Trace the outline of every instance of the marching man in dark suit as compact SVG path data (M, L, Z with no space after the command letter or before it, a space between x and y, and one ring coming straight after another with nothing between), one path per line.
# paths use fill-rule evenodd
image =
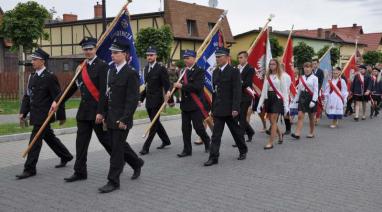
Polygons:
M167 101L170 97L170 85L168 72L166 68L162 65L157 62L157 52L155 48L149 47L146 53L147 60L148 64L144 70L144 78L146 85L144 90L141 95L141 103L146 99L146 109L148 113L150 120L154 118L163 103ZM171 144L170 140L163 126L160 121L159 116L158 118L150 130L149 134L140 152L141 156L149 153L149 149L154 138L156 132L162 141L162 145L156 148L159 149L163 149ZM163 93L165 93L165 97L163 97Z
M109 69L107 77L107 99L105 108L106 110L106 122L111 144L111 150L110 167L108 177L108 183L98 190L102 193L108 193L120 188L120 182L119 178L124 166L126 155L128 155L128 163L134 167L138 167L142 165L142 161L136 154L126 141L129 131L133 125L133 116L138 104L139 98L139 77L137 72L127 64L126 58L129 58L129 44L122 40L115 40L110 48L112 52L112 59L115 66Z
M247 134L248 138L247 142L251 142L253 137L255 133L253 129L250 125L247 120L247 116L248 108L251 106L252 98L248 92L247 88L252 89L252 80L254 72L254 68L249 65L247 61L248 57L248 53L245 51L241 51L238 55L239 66L238 66L241 76L242 87L242 91L240 107L240 113L239 118L240 126L244 129L246 134Z
M186 66L185 71L182 81L173 85L177 88L181 90L181 100L180 107L182 111L182 132L183 136L184 148L182 152L177 157L182 157L191 156L192 154L191 136L192 130L191 121L193 125L196 132L202 140L205 145L205 151L208 152L210 143L210 139L203 124L203 120L209 116L204 99L203 91L204 85L204 81L205 77L204 70L195 65L196 52L191 50L186 50L183 55L184 61Z
M76 159L74 167L74 174L70 177L63 179L67 182L72 182L87 179L87 165L86 167L88 149L93 130L101 144L110 155L111 153L111 143L109 139L107 131L104 131L102 123L105 117L104 110L104 104L106 96L106 81L108 68L109 68L107 64L96 56L96 49L97 39L88 37L85 37L80 43L87 61L87 62L76 82L69 90L64 99L66 102L79 88L81 96L81 102L77 114L77 123L76 152ZM134 175L130 178L135 179L139 177L144 161L140 159L141 163L136 164L130 159L131 155L127 151L124 157L126 162L134 169ZM57 109L56 103L61 96L60 94L52 105L53 110ZM129 151L129 145L125 142L125 149Z
M242 89L240 79L240 72L228 64L229 49L224 48L220 48L215 52L218 67L214 70L212 79L213 83L212 109L212 113L214 120L214 126L212 135L209 160L203 165L210 166L218 163L220 144L225 124L227 124L229 128L240 153L238 160L243 160L246 158L247 148L244 138L244 130L239 125L239 119L240 105Z
M21 120L24 120L28 113L30 113L30 124L34 126L31 134L30 141L32 140L43 124L48 115L50 107L55 98L60 92L60 88L59 83L55 75L51 73L46 69L45 64L49 58L49 54L38 48L32 55L32 61L33 69L36 69L35 73L30 75L28 83L27 91L23 98L19 116ZM36 166L42 146L42 140L44 140L57 156L61 158L61 163L55 167L58 168L64 167L67 163L73 159L73 157L66 147L61 142L55 135L49 123L41 135L33 146L27 157L24 167L23 173L19 175L16 175L17 179L24 179L36 175ZM60 120L60 126L64 123L66 118L64 106L61 106L57 112L57 119ZM54 116L50 122L56 121L55 120Z

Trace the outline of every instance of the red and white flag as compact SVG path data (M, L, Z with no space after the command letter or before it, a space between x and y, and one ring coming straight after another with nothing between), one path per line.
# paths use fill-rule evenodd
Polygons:
M357 70L356 65L356 51L351 57L345 66L343 70L343 73L346 79L347 83L347 86L349 90L350 88L351 80L354 76Z
M261 31L252 48L248 51L249 56L248 57L248 63L255 69L255 73L253 77L253 87L256 94L258 97L261 93L261 89L262 90L265 73L268 66L269 62L272 58L271 50L270 46L268 28L264 29L266 30Z
M283 65L284 63L285 72L290 76L291 80L290 91L293 96L297 95L297 91L295 82L295 78L293 62L293 41L291 36L292 32L293 31L291 31L289 36L287 42L284 52L282 60Z

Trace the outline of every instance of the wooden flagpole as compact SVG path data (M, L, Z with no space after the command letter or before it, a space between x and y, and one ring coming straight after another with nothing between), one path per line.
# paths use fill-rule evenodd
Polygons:
M29 144L26 150L22 153L22 157L25 158L28 153L29 153L33 146L37 141L46 127L49 123L55 113L54 111L49 111L48 115L43 124L32 140ZM118 14L111 23L109 27L101 36L97 43L96 48L97 50L99 47L117 23L118 19L122 16L126 9L128 5L128 4L132 2L132 0L128 0L126 4L123 6ZM64 91L59 100L57 103L57 108L62 103L70 88L74 83L77 78L81 72L83 67L86 64L87 60L86 58L76 69L76 73Z
M224 11L215 25L208 35L199 48L197 52L197 56L195 61L196 61L200 58L210 42L215 33L218 31L220 26L225 18L228 11ZM148 134L150 130L151 129L165 107L167 103L167 101L163 102L163 103L155 116L148 127L146 128L145 132L141 138L145 138ZM205 119L205 120L209 127L212 127L212 121L210 117L209 117ZM180 76L177 81L177 83L179 83L183 77L185 73L185 70ZM174 86L170 93L170 96L175 92L176 88Z
M264 26L254 41L251 45L247 52L248 52L249 55L253 50L254 47L257 43L263 32L267 29L269 24L272 20L274 17L274 16L272 13L267 20L266 24Z

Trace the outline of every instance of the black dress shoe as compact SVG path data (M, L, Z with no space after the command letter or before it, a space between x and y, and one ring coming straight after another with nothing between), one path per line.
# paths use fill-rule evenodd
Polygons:
M246 153L241 153L237 159L240 160L245 160L246 158Z
M158 149L163 149L167 146L171 145L171 143L167 144L163 144L160 146L156 148Z
M180 158L190 156L193 154L191 153L182 152L182 153L176 155Z
M16 175L16 178L20 180L21 179L23 179L31 177L36 175L36 172L34 172L22 171L24 172L18 175Z
M247 142L252 142L253 137L253 133L252 135L248 135L248 140L245 141Z
M235 144L233 144L232 147L236 148L238 146Z
M272 134L270 133L270 129L268 130L267 130L264 132L268 135Z
M55 168L60 168L65 167L67 163L73 159L73 156L72 158L68 160L64 159L61 159L61 160L60 164L56 165Z
M132 180L134 180L140 177L141 171L142 166L143 168L144 162L141 158L140 160L141 162L141 166L137 167L139 168L134 169L134 172L132 176L131 177Z
M359 118L354 118L354 119L357 123L359 120Z
M147 150L142 150L139 152L142 156L143 155L149 154L149 151Z
M288 135L292 132L290 130L286 130L284 133L284 135Z
M107 183L107 184L103 186L98 189L100 193L107 193L111 192L120 188L119 185L116 185L110 182Z
M207 162L204 163L204 166L211 166L217 164L218 164L218 159L214 159L210 158Z
M63 179L67 182L73 182L82 180L86 180L87 178L87 176L74 174L73 175L67 178L65 178Z
M203 143L203 141L195 141L194 144L197 145L202 145Z
M296 134L292 133L291 136L292 137L296 139L300 139L300 136L298 135L294 135Z

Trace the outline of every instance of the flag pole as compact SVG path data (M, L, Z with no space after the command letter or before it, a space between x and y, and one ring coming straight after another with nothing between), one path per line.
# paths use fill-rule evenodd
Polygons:
M358 39L356 39L355 42L355 51L352 56L351 56L346 64L342 70L340 76L342 76L344 72L348 67L349 66L351 61L353 57L355 57L355 61L357 64L357 53L358 43Z
M54 111L49 111L48 115L43 124L40 128L39 130L33 138L26 149L22 154L22 157L25 158L28 153L29 153L33 146L41 135L44 130L50 122L50 121L55 113ZM132 1L133 0L128 0L121 9L117 16L114 19L111 23L108 29L103 33L98 41L96 46L96 50L97 50L107 36L109 34L116 24L118 20L123 14L127 7ZM81 72L83 67L86 64L87 60L86 58L81 64L77 66L74 77L72 79L68 85L65 89L58 102L57 103L57 107L59 107L63 101L68 92L70 88L74 83L77 78Z
M213 28L207 36L197 51L196 62L200 58L207 47L215 33L219 30L220 26L225 18L228 12L227 10L222 13L222 14L217 22ZM151 129L165 107L168 101L164 101L154 118L152 120L150 124L146 129L145 132L142 136L142 138L145 138L148 134L150 130ZM212 122L210 117L209 117L205 119L206 123L211 127ZM183 77L185 73L186 72L183 72L178 79L176 83L179 83ZM174 86L170 93L170 97L175 92L176 88Z
M251 53L254 47L257 43L263 32L267 29L269 24L275 16L272 13L267 20L266 24L264 26L254 41L251 45L247 52L249 54Z
M290 32L288 36L288 37L286 45L288 45L290 40L291 38L292 40L292 36L294 28L294 24L293 24ZM286 53L285 49L287 48L284 48L284 50L282 58L283 60L281 61L283 61Z

